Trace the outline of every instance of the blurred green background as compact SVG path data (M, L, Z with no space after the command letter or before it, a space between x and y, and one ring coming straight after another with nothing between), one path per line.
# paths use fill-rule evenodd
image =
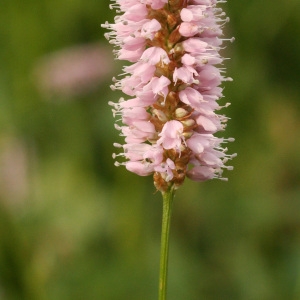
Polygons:
M106 21L112 22L114 13L108 9L109 1L57 0L2 0L0 15L0 300L55 300L97 299L110 300L154 300L157 296L161 211L161 197L154 189L151 177L142 178L114 166L111 156L114 142L121 142L107 101L117 101L121 94L110 90L111 77L120 73L122 63L113 61L112 48L103 37L105 31L99 26ZM231 118L225 136L237 138L229 147L231 153L239 153L233 162L235 170L227 174L230 182L212 181L201 184L187 181L176 194L171 232L169 299L176 300L227 300L273 300L300 299L300 101L300 0L281 1L277 0L231 0L223 6L232 21L226 26L226 36L236 36L235 43L229 44L222 55L232 58L226 62L229 76L234 78L234 82L226 84L224 95L233 104L223 112Z

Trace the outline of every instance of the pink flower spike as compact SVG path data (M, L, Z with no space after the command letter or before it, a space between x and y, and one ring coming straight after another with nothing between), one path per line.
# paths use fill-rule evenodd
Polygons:
M113 107L113 113L117 120L116 128L125 141L119 148L123 148L123 153L113 154L114 158L124 158L125 162L116 162L116 165L125 165L128 170L142 176L153 174L155 188L163 192L178 188L184 181L186 177L196 181L203 181L214 178L225 180L221 175L223 169L231 170L232 166L225 166L226 162L236 156L226 154L227 148L223 149L223 144L234 140L214 137L214 134L225 129L229 119L218 111L228 106L220 103L223 97L222 82L232 80L224 77L223 58L220 51L224 42L232 39L223 39L223 27L228 20L219 5L225 0L112 0L111 8L117 9L118 15L114 18L115 24L106 23L102 26L112 31L104 35L117 47L115 51L116 59L128 60L131 64L123 68L123 73L120 79L115 79L111 90L120 90L128 97L116 103L109 102Z

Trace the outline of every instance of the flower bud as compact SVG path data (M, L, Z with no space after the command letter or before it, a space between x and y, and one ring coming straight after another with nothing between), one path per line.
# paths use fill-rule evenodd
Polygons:
M186 109L181 108L177 108L175 111L175 114L176 118L182 118L186 116L187 114L188 116L188 111L184 110Z

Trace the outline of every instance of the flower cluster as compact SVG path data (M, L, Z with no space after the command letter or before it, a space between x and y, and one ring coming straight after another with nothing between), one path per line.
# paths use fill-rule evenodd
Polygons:
M123 74L119 80L115 79L112 88L122 90L130 99L121 98L118 103L112 103L114 116L120 116L121 125L115 125L125 139L125 145L114 144L124 150L113 157L124 156L126 161L114 163L118 165L124 165L130 171L142 176L153 174L155 187L163 192L171 187L176 188L180 186L186 177L196 181L203 181L214 178L227 179L222 177L222 170L233 168L224 164L236 155L226 155L227 148L222 148L222 144L234 139L226 139L213 136L218 131L224 130L227 120L226 116L215 113L222 108L217 102L223 96L220 84L231 79L223 76L224 69L215 67L225 60L219 53L223 42L222 35L222 27L228 20L221 8L216 8L217 4L226 1L216 0L115 0L110 8L116 8L119 15L115 17L115 23L101 25L111 30L106 36L117 48L114 53L118 59L130 61L130 65L123 68Z

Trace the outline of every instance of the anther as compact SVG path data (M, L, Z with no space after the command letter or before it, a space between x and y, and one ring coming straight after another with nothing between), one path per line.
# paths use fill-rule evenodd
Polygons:
M113 146L117 148L122 148L123 146L121 144L117 143L113 143Z

